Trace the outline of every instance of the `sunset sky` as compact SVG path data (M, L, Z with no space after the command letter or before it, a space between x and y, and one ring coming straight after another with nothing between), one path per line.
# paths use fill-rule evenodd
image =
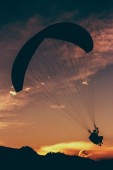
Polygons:
M32 147L40 154L45 154L48 152L63 152L67 154L78 155L81 150L85 150L89 156L95 159L99 159L105 157L113 157L113 88L113 16L113 2L109 0L98 1L96 0L79 0L81 1L73 0L39 0L18 2L11 0L9 2L0 4L0 58L1 56L0 65L0 145L12 147L20 147L28 145ZM100 131L100 135L104 136L103 147L96 146L89 141L88 136L88 132L79 125L76 121L70 120L63 116L57 114L58 108L54 105L48 105L48 101L39 99L35 100L36 92L32 93L32 97L28 97L29 89L31 93L32 89L27 88L22 92L16 94L12 86L11 79L11 70L13 62L20 49L27 40L39 31L48 26L55 23L64 22L72 22L80 25L89 31L94 41L94 48L92 52L93 60L94 92L95 115L96 123ZM65 107L63 104L61 108ZM92 127L89 122L92 131Z

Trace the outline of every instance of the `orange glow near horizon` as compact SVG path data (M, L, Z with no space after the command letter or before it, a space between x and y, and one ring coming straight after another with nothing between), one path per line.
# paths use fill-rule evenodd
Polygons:
M81 152L79 151L83 151L82 150L87 152L87 157L89 157L89 158L97 160L97 159L112 158L113 158L113 147L111 146L100 146L102 147L95 145L91 144L93 143L82 141L78 141L76 142L62 143L51 145L45 146L39 147L41 148L36 149L37 153L41 155L45 155L50 152L54 152L55 153L59 152L69 155L75 155L82 156L78 154Z

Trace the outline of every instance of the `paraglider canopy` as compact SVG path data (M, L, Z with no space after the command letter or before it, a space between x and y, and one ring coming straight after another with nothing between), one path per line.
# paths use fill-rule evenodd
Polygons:
M93 86L92 75L94 74L92 68L92 62L93 58L90 52L93 48L93 41L91 36L87 30L76 24L64 22L60 23L54 24L44 29L38 33L25 43L25 44L21 49L15 59L12 69L12 82L14 87L17 93L23 89L23 93L34 100L36 99L36 102L45 102L49 108L56 110L60 112L65 115L68 119L77 120L82 128L89 129L89 123L86 119L85 114L86 113L93 124L95 123L94 109L93 90ZM22 87L24 82L24 88Z
M23 84L26 71L30 61L34 53L39 46L42 41L46 38L58 39L61 40L69 42L78 46L83 49L86 53L90 52L93 48L93 42L92 38L88 32L87 30L76 24L72 23L63 22L61 23L54 24L44 29L38 33L25 43L26 44L22 47L15 60L12 69L12 83L16 91L17 92L21 91L23 87Z

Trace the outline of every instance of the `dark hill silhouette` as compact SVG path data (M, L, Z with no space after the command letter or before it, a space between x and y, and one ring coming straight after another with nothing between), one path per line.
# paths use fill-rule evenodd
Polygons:
M2 146L0 146L0 170L29 170L71 170L82 170L84 169L91 170L89 169L94 170L108 169L110 166L110 169L113 169L113 160L107 160L95 161L87 158L83 158L76 156L72 156L66 155L62 153L50 153L46 154L48 155L42 156L38 154L31 148L27 146L23 147L19 149L10 148Z

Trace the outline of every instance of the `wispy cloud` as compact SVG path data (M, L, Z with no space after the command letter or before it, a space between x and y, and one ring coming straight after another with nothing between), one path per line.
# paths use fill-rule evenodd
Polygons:
M0 130L5 129L9 129L10 127L13 128L20 128L31 125L33 122L20 122L17 120L12 120L10 121L4 121L0 122Z
M18 109L26 105L28 101L28 99L24 99L23 97L13 96L12 97L12 93L11 95L7 90L5 93L1 94L0 99L0 111L5 111L3 112L7 111L5 112L12 111L15 109Z
M65 107L65 105L51 105L50 108L55 109L64 109Z

